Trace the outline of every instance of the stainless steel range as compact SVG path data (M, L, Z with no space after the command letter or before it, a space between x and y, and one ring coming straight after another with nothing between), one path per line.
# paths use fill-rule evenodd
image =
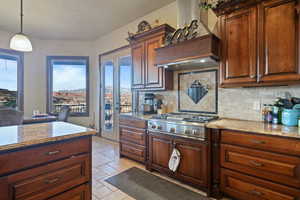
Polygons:
M167 114L157 115L153 116L149 121L148 119L148 130L152 132L159 132L165 134L173 135L178 136L195 139L201 140L205 140L206 139L205 128L205 124L210 121L215 120L219 117L214 116L198 115L183 113L169 113Z

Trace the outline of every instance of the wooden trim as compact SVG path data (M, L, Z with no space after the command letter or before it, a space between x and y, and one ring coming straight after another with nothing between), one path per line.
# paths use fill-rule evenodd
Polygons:
M16 57L18 65L17 74L17 95L18 93L17 100L17 104L20 111L24 111L24 53L22 52L17 51L8 49L4 49L0 48L0 54L7 54L13 57Z
M51 95L53 91L52 85L53 83L53 71L51 63L52 60L84 60L86 63L86 106L87 112L83 113L70 113L70 116L75 117L89 117L90 111L90 84L89 67L90 69L89 60L89 56L47 56L46 67L47 65L47 113L49 113L53 114L52 111L52 95Z

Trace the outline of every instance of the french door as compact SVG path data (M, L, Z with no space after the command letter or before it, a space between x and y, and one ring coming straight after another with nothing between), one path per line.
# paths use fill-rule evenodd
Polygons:
M106 55L101 57L101 91L100 114L101 136L110 140L119 141L119 117L120 113L126 113L132 111L132 101L133 101L131 88L132 68L130 50L130 48L126 48Z

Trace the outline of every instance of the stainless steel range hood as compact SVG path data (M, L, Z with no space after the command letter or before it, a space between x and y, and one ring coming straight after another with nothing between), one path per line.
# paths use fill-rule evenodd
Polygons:
M219 57L219 39L215 35L211 34L208 28L208 17L209 16L205 15L206 10L200 10L199 5L199 0L177 0L178 14L178 28L181 28L185 26L193 20L198 20L199 29L197 30L199 37L189 40L188 40L160 48L156 49L156 60L155 64L159 67L164 67L170 70L178 70L183 69L205 67L218 65Z

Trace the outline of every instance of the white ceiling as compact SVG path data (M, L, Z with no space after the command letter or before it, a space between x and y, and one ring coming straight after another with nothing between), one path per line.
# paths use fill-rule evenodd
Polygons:
M114 30L136 19L145 15L174 1L175 0L24 0L24 32L32 37L43 39L85 40L93 40ZM20 0L1 0L0 13L0 31L19 32L20 14Z

